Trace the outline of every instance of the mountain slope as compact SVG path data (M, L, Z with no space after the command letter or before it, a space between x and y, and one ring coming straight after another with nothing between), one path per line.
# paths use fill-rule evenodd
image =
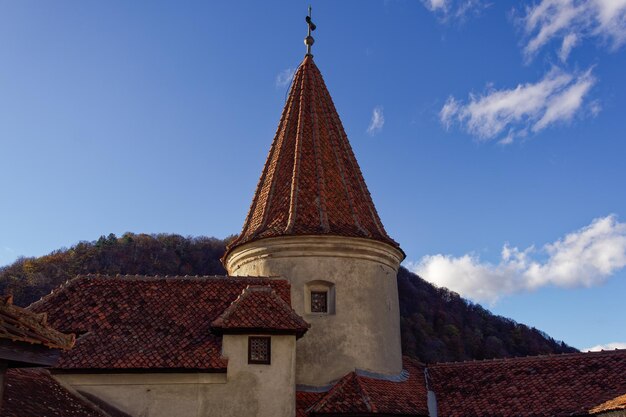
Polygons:
M538 330L499 316L494 315L479 305L470 302L444 288L437 288L402 267L397 275L400 301L403 350L405 354L427 362L452 361L569 352L576 351L562 342L558 342ZM226 241L207 237L186 237L170 234L151 235L127 233L120 237L110 234L92 242L81 242L68 249L60 249L40 258L21 258L12 264L0 268L0 293L12 292L16 304L24 306L33 302L67 280L81 274L202 275L215 275L226 274L219 260L225 249Z

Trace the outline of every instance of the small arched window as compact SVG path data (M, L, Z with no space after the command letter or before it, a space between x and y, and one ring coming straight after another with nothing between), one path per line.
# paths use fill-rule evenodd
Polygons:
M320 280L316 280L305 283L305 308L306 314L319 315L326 315L335 314L335 286L332 282Z

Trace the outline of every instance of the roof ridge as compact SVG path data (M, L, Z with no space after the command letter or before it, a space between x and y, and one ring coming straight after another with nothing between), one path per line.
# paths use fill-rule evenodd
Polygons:
M285 233L291 233L294 225L297 214L298 195L299 175L299 170L301 161L302 149L302 131L305 127L302 125L303 117L303 109L305 106L305 95L301 93L299 97L299 102L295 143L290 194L287 224L285 228ZM307 82L308 74L304 71L301 72L302 84L304 86ZM305 88L301 87L302 92Z
M276 160L279 160L283 150L283 143L292 123L292 119L289 117L294 109L295 97L295 88L299 81L299 78L303 78L303 73L299 71L304 62L302 62L296 71L287 103L283 111L283 118L279 124L279 128L276 133L275 137L281 139L272 141L270 156L269 154L265 165L254 196L255 205L254 209L256 209L260 195L260 191L267 175L271 170L270 181L270 186L265 199L266 203L271 202L277 178L275 175L278 165L272 166L270 163L275 152L277 152ZM263 213L261 221L256 230L252 231L252 236L256 236L267 224L267 219L270 207L266 205L263 209ZM252 206L249 213L250 219L246 219L242 233L251 226L251 219L253 215ZM280 128L281 124L282 122L282 130Z
M288 280L284 278L276 276L243 276L221 275L156 275L134 274L81 274L65 282L67 283L70 281L85 279L117 280L132 281L150 281L165 280L180 281L213 280L236 281L254 280L261 281L281 282L282 281L288 282Z
M324 167L321 162L321 154L320 145L318 141L319 118L317 112L312 113L313 123L312 140L315 162L315 173L317 181L318 193L318 205L321 231L327 232L330 228L326 208L326 188ZM312 88L311 101L313 107L319 98L318 89L318 81L315 76L312 82L313 82L316 88Z
M56 287L52 289L49 293L41 297L37 300L28 305L25 309L29 310L33 307L35 307L40 304L44 303L54 296L55 298L57 293L64 289L72 286L77 284L78 282L82 280L83 276L77 274L76 276L65 281Z
M595 356L608 355L620 353L626 354L626 349L616 349L610 350L593 351L579 352L572 352L551 354L533 355L503 358L497 358L474 360L469 360L449 362L440 362L427 364L428 368L437 367L448 367L457 366L474 363L522 362L527 362L539 360L546 360L558 358L559 359L565 359L576 358L584 356Z
M354 372L355 376L356 382L358 386L362 393L363 398L368 407L369 411L376 413L378 411L376 406L375 405L371 400L368 390L367 390L365 385L356 371Z
M344 162L342 162L338 153L337 146L341 146L342 133L344 133L341 125L341 121L331 115L336 128L338 122L341 128L335 129L335 133L341 138L336 139L336 146L332 147L333 155L335 159L344 190L348 197L347 201L351 211L352 219L355 225L364 235L369 236L369 234L365 228L360 224L358 217L358 212L354 204L354 194L352 189L348 185L346 179L346 167ZM329 94L322 94L322 98L328 107L330 102L331 108L335 108L329 93L325 91ZM328 126L328 120L325 120L327 128ZM347 134L344 139L347 140ZM330 127L328 130L331 131Z
M56 297L56 294L67 288L77 285L86 279L133 281L140 281L144 282L157 281L206 281L206 280L231 282L253 281L277 283L278 284L290 284L288 280L284 278L276 276L241 276L219 275L207 275L183 276L174 275L170 276L154 275L127 274L123 275L119 274L79 274L74 277L67 280L51 290L50 292L24 308L30 309L48 301L52 298Z
M354 372L350 372L342 377L337 381L334 384L320 399L307 410L307 413L314 410L318 410L329 402L338 392L345 384L347 384L351 376L354 378L355 374Z

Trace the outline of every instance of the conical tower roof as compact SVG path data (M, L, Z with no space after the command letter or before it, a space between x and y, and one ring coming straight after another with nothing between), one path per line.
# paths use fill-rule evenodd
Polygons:
M388 236L381 222L339 117L321 74L311 55L307 55L296 72L288 98L253 200L241 233L228 247L227 254L235 247L255 240L273 237L312 235L330 235L373 239L399 248L398 244Z

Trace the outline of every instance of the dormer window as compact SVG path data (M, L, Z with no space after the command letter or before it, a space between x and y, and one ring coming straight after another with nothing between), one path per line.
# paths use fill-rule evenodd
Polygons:
M248 364L265 364L269 365L271 362L271 337L253 336L248 337Z
M311 291L311 313L328 313L328 291Z

